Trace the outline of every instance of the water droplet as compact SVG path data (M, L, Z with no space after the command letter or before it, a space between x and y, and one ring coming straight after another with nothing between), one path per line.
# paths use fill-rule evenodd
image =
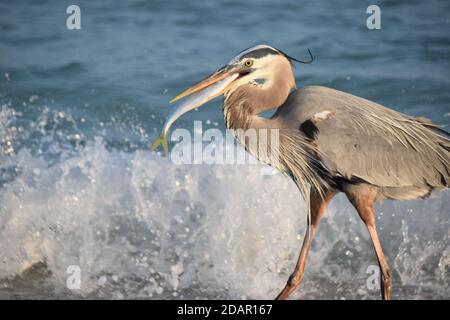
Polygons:
M33 95L29 97L29 102L31 103L37 100L38 98L38 96L37 95Z
M98 279L97 284L100 286L104 286L106 284L107 280L106 276L102 276Z

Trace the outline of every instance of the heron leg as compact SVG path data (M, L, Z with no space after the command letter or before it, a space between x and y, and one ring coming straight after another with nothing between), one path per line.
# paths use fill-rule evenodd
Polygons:
M350 192L345 192L350 201L356 209L359 215L365 224L367 228L371 238L381 272L380 279L382 300L391 300L391 287L392 289L391 274L387 262L382 249L381 243L378 236L376 228L374 204L375 196L373 192L360 193Z
M294 271L289 278L283 290L278 295L275 299L280 300L287 299L289 295L293 292L303 279L307 255L312 241L313 235L325 211L326 207L336 193L335 191L327 191L322 198L316 191L311 191L310 205L311 223L308 222L307 230L297 262Z

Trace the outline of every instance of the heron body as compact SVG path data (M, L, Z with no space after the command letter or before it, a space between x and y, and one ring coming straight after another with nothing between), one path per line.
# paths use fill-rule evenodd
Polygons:
M368 228L381 271L381 294L384 299L391 299L391 274L376 231L374 203L380 199L408 200L428 196L432 191L448 188L450 184L450 143L449 134L425 118L409 116L356 96L326 87L314 86L297 89L291 63L297 60L277 49L266 45L260 45L245 50L232 59L228 64L174 99L176 100L189 96L167 120L162 137L166 137L169 127L179 116L220 95L224 95L223 113L226 127L242 133L248 130L279 130L279 141L276 156L262 156L260 152L261 144L274 142L257 141L253 146L242 134L235 134L236 138L254 156L276 167L293 179L309 204L308 225L304 242L294 272L277 298L285 299L293 292L303 278L307 256L312 239L327 205L336 193L344 192ZM259 113L277 108L271 118L263 118ZM163 139L159 139L154 147Z

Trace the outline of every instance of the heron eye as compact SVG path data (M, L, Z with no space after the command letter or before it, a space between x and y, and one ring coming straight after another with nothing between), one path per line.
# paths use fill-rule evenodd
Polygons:
M253 60L246 60L244 64L246 67L251 67L253 64Z

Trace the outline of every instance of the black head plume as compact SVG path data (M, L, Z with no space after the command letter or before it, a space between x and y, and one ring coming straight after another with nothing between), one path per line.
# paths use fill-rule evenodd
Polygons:
M285 57L291 61L300 62L298 63L307 64L311 64L315 59L315 58L312 54L309 48L307 48L308 52L310 56L310 60L308 61L302 61L292 57L288 55L282 51L277 49L280 53L284 55Z

